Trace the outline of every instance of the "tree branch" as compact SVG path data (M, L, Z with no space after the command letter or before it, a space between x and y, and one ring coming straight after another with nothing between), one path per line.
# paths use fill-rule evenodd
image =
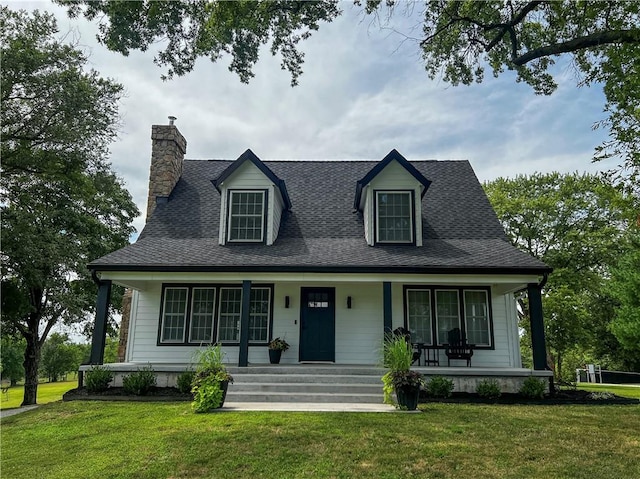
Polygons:
M630 30L615 30L595 33L574 39L563 43L559 43L538 48L530 51L512 60L515 65L522 66L531 61L542 57L581 50L601 45L617 43L640 43L640 29L632 29Z

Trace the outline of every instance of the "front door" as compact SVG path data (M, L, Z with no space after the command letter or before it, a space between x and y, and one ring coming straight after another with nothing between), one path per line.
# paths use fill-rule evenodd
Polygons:
M301 288L301 324L299 361L335 361L335 288Z

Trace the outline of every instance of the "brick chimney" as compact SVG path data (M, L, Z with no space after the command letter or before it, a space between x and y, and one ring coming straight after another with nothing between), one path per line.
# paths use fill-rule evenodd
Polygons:
M149 183L149 188L146 221L150 218L158 202L166 201L182 174L184 156L186 152L187 142L174 124L175 117L169 116L169 125L153 125L151 134L152 148Z

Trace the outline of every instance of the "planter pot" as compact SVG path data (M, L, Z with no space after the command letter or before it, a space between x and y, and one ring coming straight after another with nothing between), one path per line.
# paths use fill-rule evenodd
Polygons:
M268 349L270 362L272 364L279 364L281 358L282 350L274 350Z
M416 410L418 403L420 393L420 389L419 385L414 387L405 387L396 389L396 395L398 404L404 409L411 411Z
M226 398L229 382L230 381L221 381L220 384L220 388L222 389L223 393L221 401L219 408L223 407Z

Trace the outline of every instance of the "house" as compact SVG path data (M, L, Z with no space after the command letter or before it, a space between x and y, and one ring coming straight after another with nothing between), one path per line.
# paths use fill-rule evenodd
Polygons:
M283 355L282 364L379 365L383 333L403 326L440 361L432 368L440 374L469 377L549 377L546 361L540 290L551 268L511 246L468 161L409 161L394 149L378 161L263 161L249 149L235 160L185 160L186 141L174 124L153 126L147 223L136 242L92 262L89 267L100 287L91 363L102 364L105 327L112 282L132 290L125 359L114 370L128 371L135 366L149 363L158 371L173 373L184 369L200 345L221 342L230 362L241 368L268 363L267 344L274 337L284 337L292 348ZM514 292L528 290L535 369L522 369ZM471 367L463 363L447 365L444 348L451 329L458 327L475 347Z

